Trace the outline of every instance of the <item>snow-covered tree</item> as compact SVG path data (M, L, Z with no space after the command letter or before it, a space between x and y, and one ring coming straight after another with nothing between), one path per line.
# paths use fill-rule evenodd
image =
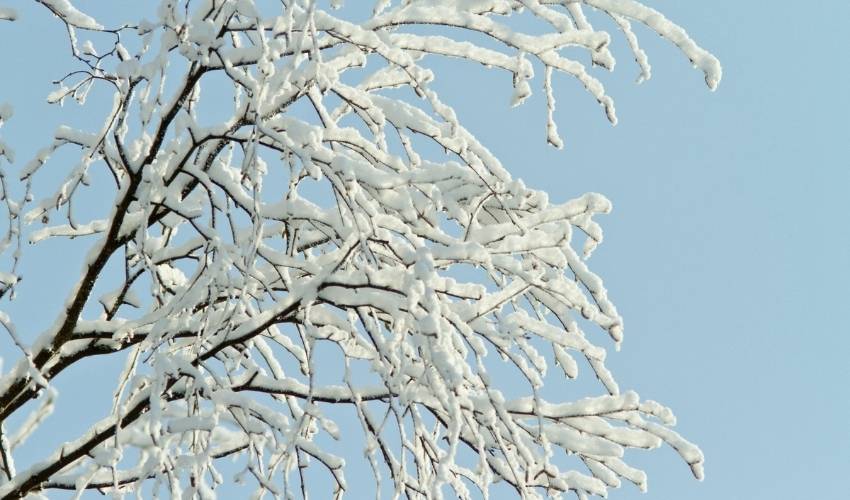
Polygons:
M676 45L714 88L722 76L718 61L660 13L634 0L330 0L159 0L146 18L111 27L66 0L36 0L69 36L69 47L56 47L57 58L69 54L50 102L89 106L104 100L109 109L90 131L61 126L31 161L12 170L13 149L1 141L0 201L6 216L0 296L13 300L27 246L48 238L85 238L91 245L80 275L49 330L30 332L25 320L0 313L0 321L21 356L5 367L0 380L0 498L16 498L57 489L210 498L236 478L254 485L256 497L305 497L315 487L339 496L351 489L343 450L335 444L344 417L358 422L362 447L380 496L484 498L501 481L522 498L605 496L624 479L645 490L646 474L624 462L624 449L672 446L699 479L703 474L703 454L675 431L670 409L620 388L605 365L605 344L620 345L624 323L586 260L603 237L594 216L610 211L610 202L594 192L562 204L514 179L432 88L431 60L451 57L492 68L494 85L513 78L513 105L522 105L538 78L548 105L544 120L549 144L560 148L552 80L556 72L577 79L615 124L615 106L588 65L612 69L611 35L597 26L618 27L646 81L651 69L631 25L639 23ZM16 449L45 422L58 398L54 383L66 368L98 356L117 357L123 364L110 414L96 415L88 431L24 470L14 468ZM58 184L41 171L54 153L70 148L80 153ZM570 401L558 396L579 374L598 380L596 395ZM110 212L82 221L73 207L87 197L115 198ZM523 391L496 383L504 373L522 380ZM108 171L111 188L91 185L90 176ZM0 6L0 20L16 21L14 10ZM0 125L12 118L12 106L1 106ZM340 375L330 385L324 371Z

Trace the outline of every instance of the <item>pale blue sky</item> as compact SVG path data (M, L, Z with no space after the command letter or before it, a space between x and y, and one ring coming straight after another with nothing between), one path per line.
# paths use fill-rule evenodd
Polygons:
M847 2L689 2L658 0L646 2L684 26L700 44L720 57L725 76L716 93L707 91L700 76L674 48L645 30L637 32L653 66L653 79L639 86L632 83L638 71L620 38L615 37L616 72L601 77L617 103L620 124L612 128L595 102L567 77L556 78L559 111L556 116L567 147L561 152L545 146L544 108L539 94L517 110L506 106L511 92L505 76L468 65L438 62L436 87L470 130L498 155L513 174L561 201L588 191L602 192L613 201L615 212L601 219L606 239L589 263L602 276L626 323L623 351L609 354L609 364L622 386L672 407L679 418L678 431L701 446L706 456L706 481L697 483L672 450L635 454L635 462L649 472L649 494L641 495L628 485L610 495L614 499L846 499L845 475L850 463L849 331L845 323L850 277L850 180L849 71L844 55L848 40L844 25L850 14ZM86 120L73 103L58 111L42 103L54 80L71 68L65 52L50 56L53 49L65 50L63 29L43 11L17 0L23 19L16 25L0 24L0 100L14 103L18 112L1 134L18 149L18 164L24 164L66 114ZM74 247L50 243L27 249L48 258L53 267L29 268L13 311L20 331L30 334L46 326L64 293L43 307L23 300L24 292L77 276L85 241ZM99 407L92 390L74 393L78 410L53 416L64 421L55 436L84 429L86 410ZM70 371L62 376L62 388L84 383L88 389L115 382L91 377L92 370ZM55 442L45 436L29 460L45 455ZM30 43L42 59L34 59L21 49ZM4 339L2 349L8 367L10 348ZM473 91L460 84L479 83Z

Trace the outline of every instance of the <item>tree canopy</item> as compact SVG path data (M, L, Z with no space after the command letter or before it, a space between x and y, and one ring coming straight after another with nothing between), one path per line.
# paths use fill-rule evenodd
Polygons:
M715 89L721 77L720 63L661 13L633 0L423 0L360 2L292 0L161 0L147 17L110 27L65 0L37 0L68 33L69 59L49 102L85 106L108 97L108 110L91 131L61 126L32 160L12 171L13 147L0 140L0 199L6 215L0 298L13 299L27 246L49 238L84 238L92 243L79 277L50 328L38 333L0 311L0 321L21 355L0 376L0 420L2 427L0 498L14 498L58 488L210 498L234 476L255 485L255 496L307 496L320 469L337 496L348 490L343 452L334 446L342 406L360 423L365 458L373 469L378 491L413 498L486 496L494 482L507 482L523 499L557 495L604 496L624 480L646 489L646 474L624 461L624 449L672 446L700 480L703 474L703 452L671 429L676 421L670 409L620 388L605 364L605 343L621 344L624 324L601 281L585 262L603 237L595 216L610 211L610 201L594 192L560 204L517 179L464 127L431 85L433 58L456 58L511 75L514 105L522 105L539 77L547 104L545 120L548 144L563 147L554 119L554 74L575 78L615 124L614 102L587 66L615 67L606 25L620 29L645 81L652 72L631 23L640 23L677 46ZM63 370L94 356L120 356L124 364L109 415L94 415L89 430L24 471L14 468L15 451L49 416L57 399L53 381ZM544 397L544 389L581 373L599 380L597 395L571 401ZM58 185L40 180L52 155L70 148L79 152ZM82 198L114 197L109 213L82 221L73 208ZM522 378L526 393L515 398L494 381L500 371ZM320 351L331 347L343 366L330 367ZM94 172L107 172L111 186L92 184ZM0 106L0 126L12 119L12 106ZM20 411L28 414L15 429L5 423ZM16 20L15 11L0 7L0 20ZM322 372L339 371L339 381L329 385Z

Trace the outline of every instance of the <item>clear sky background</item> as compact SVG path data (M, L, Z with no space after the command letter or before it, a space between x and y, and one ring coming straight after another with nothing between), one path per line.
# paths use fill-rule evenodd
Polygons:
M846 473L850 464L850 332L845 322L850 294L850 164L850 105L846 21L850 16L850 2L768 2L655 0L646 2L683 26L702 45L721 59L725 77L714 94L676 49L643 28L637 32L653 66L653 79L639 86L632 83L638 72L622 39L615 32L616 71L610 75L600 74L617 103L620 124L612 128L595 102L572 79L556 77L557 119L567 147L561 152L545 145L545 112L538 80L536 96L521 108L509 109L510 83L504 76L468 64L435 63L437 91L456 109L462 122L486 144L515 176L563 201L589 191L602 192L614 202L615 212L600 219L606 239L589 263L603 278L626 323L623 351L609 354L609 364L621 386L671 406L679 418L678 431L701 446L707 458L705 482L696 482L672 450L636 454L633 462L649 472L649 494L641 495L629 485L611 493L612 499L847 499ZM16 115L0 132L17 150L19 167L50 139L50 132L63 121L99 120L103 113L44 105L51 81L71 70L61 25L33 2L11 1L23 16L17 24L0 23L0 102L15 103ZM47 243L27 249L42 266L28 269L17 302L1 306L11 312L23 337L31 338L49 323L66 292L58 284L77 277L86 243ZM47 455L63 435L81 431L93 416L103 416L109 402L94 397L97 388L112 389L114 378L96 376L98 366L61 375L59 408L50 435L34 439L22 462ZM0 351L9 366L12 348L4 339Z

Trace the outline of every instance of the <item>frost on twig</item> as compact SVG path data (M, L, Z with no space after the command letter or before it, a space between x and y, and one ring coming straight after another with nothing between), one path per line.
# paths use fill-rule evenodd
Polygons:
M701 479L703 455L674 430L671 410L621 389L605 362L605 343L621 344L624 323L587 259L603 237L596 217L612 208L606 197L592 192L560 204L515 178L458 119L433 88L432 58L453 57L509 74L516 106L530 96L536 68L541 68L547 141L562 146L554 118L559 75L576 79L616 123L614 104L598 77L565 49L584 50L591 64L612 70L611 35L594 27L597 13L613 18L632 50L644 81L651 69L631 24L640 23L672 41L704 74L711 89L721 78L718 62L658 12L631 0L493 0L376 2L366 17L351 14L358 7L333 1L340 11L326 11L321 2L286 0L273 13L259 0L162 1L150 18L108 29L66 0L38 0L68 31L75 68L58 81L49 101L85 103L93 86L112 94L101 124L93 130L58 129L45 147L16 173L26 197L15 203L0 174L9 230L4 244L79 237L91 246L81 271L52 327L40 333L16 331L8 317L0 317L23 357L0 377L0 422L19 412L31 412L20 429L3 428L0 497L17 498L49 488L127 492L146 482L174 496L208 496L225 481L218 459L231 458L259 496L292 497L315 487L304 468L324 471L335 497L352 488L339 448L338 407L348 408L362 430L365 454L379 484L407 497L486 495L500 481L524 498L574 494L604 496L624 480L646 490L646 475L625 462L625 449L671 446ZM65 368L95 355L124 356L111 410L84 433L24 471L11 466L15 449L37 430L56 403L52 382ZM594 396L567 402L551 385L588 375L600 381ZM59 150L76 155L59 185L39 188L40 171ZM93 218L77 215L76 199L113 196L109 210ZM524 382L523 394L495 382L505 372ZM524 32L522 20L542 20L549 32ZM15 285L14 265L0 277L0 291ZM112 187L91 184L94 172L105 172ZM83 315L98 300L98 316ZM10 150L0 141L0 153L11 161ZM0 106L0 125L11 112Z

